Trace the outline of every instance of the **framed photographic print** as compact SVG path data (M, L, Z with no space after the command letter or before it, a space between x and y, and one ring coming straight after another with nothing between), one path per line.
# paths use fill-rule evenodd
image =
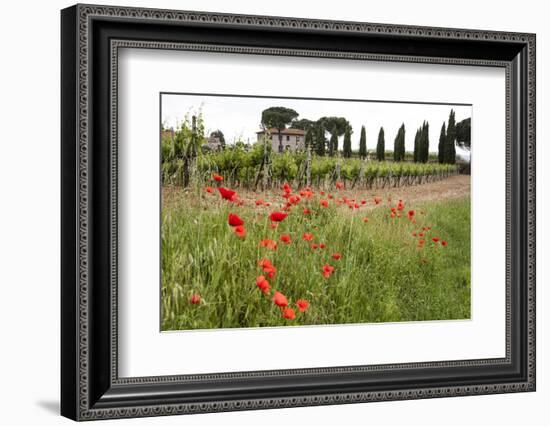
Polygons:
M85 420L514 392L535 391L535 35L531 34L87 5L76 5L61 11L62 47L62 377L61 412L73 420Z

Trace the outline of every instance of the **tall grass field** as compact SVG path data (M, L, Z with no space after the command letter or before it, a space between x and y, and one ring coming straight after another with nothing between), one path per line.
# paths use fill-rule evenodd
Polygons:
M161 313L162 331L174 330L335 324L470 319L470 196L411 204L404 196L402 200L382 198L364 189L355 193L334 187L326 191L283 187L259 193L244 190L223 196L223 182L212 182L210 187L184 190L180 187L167 187L163 189L161 239Z

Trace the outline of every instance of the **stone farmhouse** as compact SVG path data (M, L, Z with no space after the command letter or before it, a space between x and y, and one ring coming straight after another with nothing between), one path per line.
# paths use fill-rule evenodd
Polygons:
M281 131L282 139L282 148L279 144L279 134L278 129L272 128L267 130L267 131L271 137L272 148L273 152L282 152L286 150L293 152L304 149L305 145L305 131L300 129L291 128L285 129ZM256 132L258 141L262 141L265 132L263 129L262 131Z

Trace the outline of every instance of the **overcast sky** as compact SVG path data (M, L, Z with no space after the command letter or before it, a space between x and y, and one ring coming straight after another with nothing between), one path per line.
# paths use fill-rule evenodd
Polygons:
M403 103L390 103L371 101L347 101L288 99L224 96L163 94L161 101L163 123L168 127L176 127L184 118L186 114L193 115L202 110L207 134L219 128L224 134L227 144L239 139L251 143L256 141L256 133L260 128L261 113L264 109L274 106L281 106L294 109L299 115L298 119L305 118L315 120L323 116L343 116L351 123L353 129L352 140L352 149L358 150L361 126L365 124L367 137L367 149L375 149L379 130L383 125L385 133L386 149L392 150L394 139L401 124L404 123L406 131L405 143L407 152L413 150L416 129L426 120L430 123L429 131L430 152L437 152L439 137L442 124L448 120L450 110L454 109L457 122L472 116L472 107L460 105L411 104ZM338 147L342 148L342 136Z

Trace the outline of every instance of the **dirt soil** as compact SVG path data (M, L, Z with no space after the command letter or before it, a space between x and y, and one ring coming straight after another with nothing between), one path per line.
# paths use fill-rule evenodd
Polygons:
M359 202L364 199L367 200L367 208L374 207L373 198L380 197L385 203L390 200L396 201L400 199L409 204L415 204L432 201L441 201L451 199L461 198L470 194L470 175L457 175L442 180L430 183L418 185L394 188L374 189L371 190L361 189L356 190L348 189L325 191L327 195L331 194L336 198L346 197L350 199L355 199ZM262 193L255 193L249 190L241 189L237 189L239 199L243 200L247 205L254 204L257 199L261 198L267 202L272 202L274 206L280 204L281 200L280 196L283 191L277 190L273 190ZM188 202L192 202L195 197L190 197L185 195L186 191L181 188L165 187L162 192L163 204L169 204L180 201L184 196ZM314 191L318 193L319 189Z

